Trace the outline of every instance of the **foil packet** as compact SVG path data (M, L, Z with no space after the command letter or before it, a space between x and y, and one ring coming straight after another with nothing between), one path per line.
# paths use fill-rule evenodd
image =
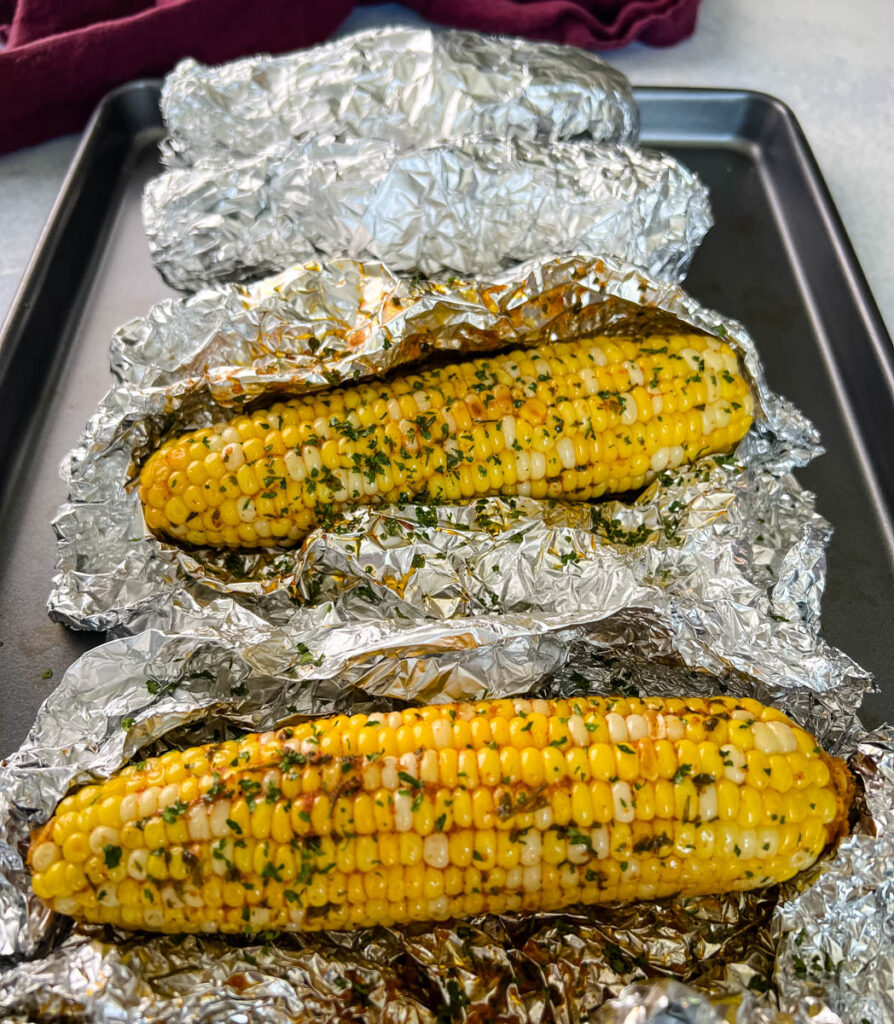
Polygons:
M118 332L112 362L124 381L106 396L66 465L70 497L55 519L59 570L49 602L50 616L75 628L136 632L200 610L213 622L215 601L231 597L260 621L278 624L346 622L404 615L440 618L491 611L562 615L580 608L604 615L632 601L663 611L676 629L736 639L722 657L747 659L752 642L809 644L817 630L828 527L788 472L820 451L815 430L792 406L768 391L753 343L741 326L702 308L678 288L653 282L636 270L601 260L558 258L528 265L490 283L447 285L397 279L383 268L344 260L306 266L248 288L222 287L185 300L168 300ZM573 504L490 497L467 505L348 509L332 527L314 531L299 549L238 552L180 548L148 533L133 482L143 459L168 436L233 415L244 405L382 373L430 352L484 350L600 331L617 334L670 333L694 329L725 337L738 351L757 398L756 424L733 457L712 457L662 476L633 503ZM780 673L801 671L782 660Z
M467 31L395 27L366 31L278 58L261 54L210 68L191 59L182 61L165 79L160 104L169 134L162 147L162 159L168 167L229 164L319 138L333 141L377 139L404 150L475 133L549 141L584 138L607 143L636 144L639 115L626 76L583 49L515 38L495 37Z
M24 746L0 767L0 957L0 1012L12 1021L267 1021L339 1019L440 1024L444 1021L632 1022L825 1024L886 1019L892 1014L889 895L894 881L894 747L890 736L865 734L856 713L869 680L846 656L817 640L802 654L809 666L797 680L780 681L758 645L748 673L731 667L718 676L703 672L698 637L677 644L646 608L629 607L600 621L582 614L550 627L535 616L483 616L447 622L376 622L297 630L260 624L227 598L228 609L218 629L196 614L179 634L154 630L112 641L81 656L45 703ZM780 887L753 893L568 909L557 914L496 916L360 932L226 938L130 934L58 920L31 895L25 862L30 827L46 820L69 787L106 777L129 760L251 729L265 730L298 716L400 707L415 701L520 695L569 696L587 692L665 695L731 693L778 704L834 754L848 757L866 794L857 801L854 832L808 871Z
M695 175L669 156L584 141L541 143L511 137L468 137L428 148L401 151L391 142L314 143L219 166L172 170L149 182L144 192L143 218L153 260L169 285L191 291L216 281L252 279L320 254L381 261L398 273L487 275L545 252L595 252L637 264L659 279L682 279L696 249L712 224L707 190Z

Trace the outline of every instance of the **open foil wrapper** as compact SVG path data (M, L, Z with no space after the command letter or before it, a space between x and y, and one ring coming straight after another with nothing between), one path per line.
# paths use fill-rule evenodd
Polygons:
M487 275L546 252L595 252L635 263L657 278L679 280L712 222L706 189L696 176L671 158L625 148L636 143L638 115L626 78L583 50L464 32L394 28L363 33L284 57L254 57L213 68L183 61L165 81L161 108L170 133L161 150L169 171L147 184L142 211L153 260L171 286L192 291L212 282L255 278L320 254L378 260L401 273Z
M403 150L477 133L543 140L588 138L598 142L636 144L639 116L626 77L586 50L547 43L482 35L474 32L397 27L369 30L281 57L258 55L213 67L184 59L165 80L160 104L169 135L162 148L163 161L170 167L232 163L319 137L333 140L379 139Z
M106 395L66 464L70 497L56 518L59 570L49 604L52 617L75 628L136 632L152 626L179 628L180 617L201 613L210 625L223 620L218 602L231 598L260 622L296 626L394 618L445 618L489 612L605 615L632 604L660 611L677 632L713 635L711 669L726 658L747 663L753 643L809 645L817 630L828 528L788 471L819 452L815 431L794 409L767 389L753 343L741 327L701 307L677 288L652 282L638 271L601 260L560 258L528 265L489 283L448 286L396 279L383 268L344 260L299 268L248 288L222 287L186 300L169 300L120 330L113 345L113 365L124 381ZM234 414L246 405L382 373L433 352L478 351L602 331L617 334L694 330L722 335L738 350L757 397L757 421L735 457L716 457L664 474L634 502L554 503L494 497L456 506L413 505L348 510L331 528L314 531L299 549L231 552L180 548L148 533L133 482L144 458L167 437ZM802 666L779 657L779 673L797 678Z
M583 141L542 144L512 137L470 137L433 147L400 152L393 143L372 140L335 144L317 142L220 166L171 170L147 183L142 215L154 262L169 284L187 291L218 281L254 278L320 254L379 260L401 273L487 275L545 252L596 252L639 265L659 279L680 280L712 222L707 189L693 173L669 156Z
M153 630L97 647L76 662L44 705L24 746L0 768L0 955L12 958L0 970L0 1011L5 1020L167 1022L348 1020L385 1022L504 1021L715 1024L724 1021L800 1024L886 1020L891 1014L890 892L894 879L894 750L888 738L865 735L855 715L868 679L847 657L817 641L797 653L806 667L797 680L782 680L758 644L748 673L731 667L716 676L697 670L710 638L678 641L649 609L632 606L602 620L578 613L553 626L532 615L488 616L444 622L378 622L299 630L262 625L229 600L226 619L211 629L202 614L184 622L180 635ZM574 907L558 914L498 916L362 932L223 938L128 935L54 919L31 897L24 862L30 825L44 822L68 787L105 777L130 759L251 729L266 729L300 715L401 707L407 702L525 694L569 696L585 692L749 695L781 706L832 752L849 757L864 786L854 834L791 883L767 891L624 906Z

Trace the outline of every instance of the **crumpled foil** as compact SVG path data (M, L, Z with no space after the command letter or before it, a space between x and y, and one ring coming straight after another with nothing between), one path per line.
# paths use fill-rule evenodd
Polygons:
M586 50L547 43L482 35L474 32L397 27L367 31L282 57L254 56L213 67L184 59L165 80L160 104L169 135L161 150L167 166L227 164L317 138L383 140L403 150L471 134L524 137L548 143L558 139L588 138L598 142L636 144L638 113L627 78Z
M741 326L704 309L676 287L656 284L634 269L601 260L560 258L527 265L489 283L446 285L398 280L382 268L344 260L299 268L246 289L227 286L156 306L149 316L122 327L113 345L113 364L124 381L102 401L66 466L70 497L55 519L59 570L49 602L51 617L73 627L135 632L203 609L209 623L219 618L214 602L230 596L261 621L292 626L401 616L442 618L488 611L604 616L635 602L663 617L674 633L711 634L710 668L721 659L748 660L751 643L809 645L816 634L828 527L788 471L820 451L815 430L798 412L767 389L753 343ZM738 449L738 458L714 457L663 475L634 502L586 504L491 498L460 506L412 506L350 510L329 529L314 531L298 549L239 553L180 548L148 533L133 480L143 459L166 437L233 414L246 403L378 374L433 351L479 350L601 330L616 334L694 329L722 335L738 350L757 397L756 425ZM802 664L779 655L779 674L797 677Z
M680 280L712 222L707 189L694 174L669 156L582 141L545 146L522 138L471 137L429 148L401 152L391 143L369 140L320 146L319 142L220 166L171 170L147 183L142 213L154 263L171 286L192 291L214 281L251 279L320 254L379 260L398 273L487 275L545 252L591 252L609 255L640 266L659 279Z
M399 28L375 30L283 57L254 57L213 68L184 60L165 81L161 108L170 133L161 150L169 171L147 184L142 209L153 260L171 286L193 291L211 282L252 279L320 254L384 261L396 273L489 275L545 252L595 252L638 264L658 279L679 280L712 222L706 189L696 176L669 157L626 148L636 143L639 116L626 78L584 50L462 32Z
M7 1021L171 1022L351 1020L385 1022L503 1021L714 1024L723 1021L799 1024L888 1019L893 1009L890 982L890 911L894 745L890 737L865 735L855 715L869 680L847 657L816 640L804 654L810 666L798 680L781 682L755 646L752 674L731 667L717 677L694 668L691 644L676 645L646 609L633 607L600 622L580 616L560 627L545 627L539 616L484 616L447 622L376 622L297 630L260 624L229 599L229 614L218 629L197 613L179 635L154 630L112 641L78 659L42 708L26 744L0 767L0 955L12 958L0 972L0 1010ZM747 894L666 900L628 906L572 907L560 913L499 916L360 932L226 938L132 935L58 920L31 897L24 862L30 825L44 822L68 787L105 777L130 759L251 729L267 729L299 715L405 706L405 702L531 693L547 696L610 692L675 695L726 692L774 702L816 735L826 750L847 757L865 785L854 833L807 872L781 887ZM826 683L815 686L814 667Z

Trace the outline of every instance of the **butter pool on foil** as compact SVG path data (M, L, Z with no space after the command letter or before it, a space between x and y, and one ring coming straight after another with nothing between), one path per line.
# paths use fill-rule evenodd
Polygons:
M293 146L313 138L376 139L392 143L401 150L476 133L543 140L588 138L598 142L636 144L639 118L627 77L584 49L481 34L467 31L395 27L370 30L281 57L254 56L217 66L205 66L191 59L182 61L165 80L160 103L169 135L161 150L167 166L222 164Z
M634 263L662 279L682 279L698 244L712 224L707 191L695 175L666 155L635 151L639 116L626 78L584 50L462 32L396 28L368 32L283 57L253 57L210 69L186 60L166 79L161 104L169 133L161 149L168 171L146 185L142 214L154 262L170 285L189 291L217 281L254 278L319 254L380 260L399 273L487 275L545 252L593 251Z
M75 628L135 632L152 626L175 627L181 616L201 612L209 624L219 621L219 601L231 598L260 622L294 625L399 618L472 616L484 611L603 617L634 603L662 618L668 630L699 645L706 669L732 663L748 667L754 646L810 645L818 627L828 527L788 471L819 452L815 431L790 405L768 391L752 341L740 326L702 308L678 288L654 283L634 269L584 257L529 264L490 283L448 286L396 279L382 267L345 260L299 268L243 290L229 285L183 300L168 300L120 330L113 345L113 363L122 383L107 394L67 463L69 499L56 516L59 570L49 602L51 617ZM724 336L740 354L757 398L756 425L738 449L739 459L714 457L664 475L634 502L567 503L493 497L465 505L354 508L327 530L314 531L298 549L253 552L179 548L148 533L133 481L145 456L170 435L233 415L246 404L384 372L433 351L472 351L594 332L688 331L693 328ZM798 678L803 665L778 655L779 677Z
M0 956L10 957L0 969L0 1014L7 1020L108 1022L317 1021L323 1019L384 1022L503 1021L716 1024L722 1021L811 1024L888 1020L893 1013L890 914L894 869L894 748L889 737L865 734L855 716L869 680L846 656L815 639L789 657L805 659L799 679L782 680L758 644L750 670L705 674L648 609L629 607L602 621L571 615L559 626L546 626L536 615L483 615L447 622L384 621L299 629L262 624L229 599L225 616L212 626L201 613L182 618L179 635L155 630L109 642L77 660L45 703L24 746L0 767ZM618 691L668 695L726 692L772 701L817 735L826 750L846 757L866 785L854 833L807 872L776 890L621 906L573 907L561 913L498 916L350 933L223 938L128 935L54 919L32 897L24 864L30 825L45 822L68 787L107 776L132 758L220 737L220 730L268 729L296 715L390 708L405 701L527 694L555 696Z

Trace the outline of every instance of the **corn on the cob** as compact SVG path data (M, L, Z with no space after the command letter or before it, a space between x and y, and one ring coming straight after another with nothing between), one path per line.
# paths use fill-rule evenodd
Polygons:
M470 360L385 381L310 395L167 441L145 462L140 479L140 495L150 529L191 544L235 548L294 544L314 526L328 521L340 507L353 503L449 502L496 494L585 500L642 487L660 472L708 453L729 451L752 425L753 398L729 345L704 335L640 338L592 338Z
M58 911L82 919L171 932L343 928L468 916L487 911L554 909L571 904L723 892L775 884L808 866L846 828L851 780L843 763L822 753L813 737L775 710L751 700L578 698L565 700L498 700L320 720L244 739L164 754L63 799L54 818L33 838L29 859L35 893Z

